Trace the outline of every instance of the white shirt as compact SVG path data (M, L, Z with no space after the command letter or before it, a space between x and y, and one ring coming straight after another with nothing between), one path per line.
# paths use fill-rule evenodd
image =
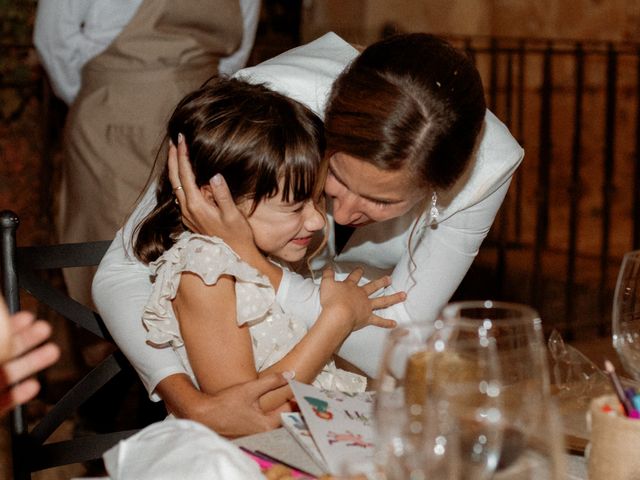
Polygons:
M107 49L107 48L134 16L143 0L39 0L34 29L34 43L43 65L50 79L54 93L70 105L76 97L81 85L81 72L86 63ZM220 60L219 73L230 75L245 65L253 45L258 22L260 7L260 0L240 0L243 22L243 37L240 47L231 55Z
M488 111L484 127L472 166L444 201L436 228L425 225L423 212L414 210L399 218L358 228L345 247L342 254L336 257L333 250L333 231L329 232L329 247L322 257L315 259L315 266L331 260L340 275L345 275L357 264L365 267L366 278L376 278L385 273L392 273L392 285L387 291L407 291L408 297L405 302L380 312L382 316L404 323L413 320L432 321L463 279L491 225L508 189L511 177L523 158L523 151L502 123ZM133 228L155 204L153 189L149 189L123 229L117 233L96 274L93 284L94 300L116 342L138 371L148 390L152 392L160 380L173 373L184 373L179 360L171 351L154 349L145 344L145 334L140 317L151 290L148 267L136 260L130 252L130 244ZM335 34L330 33L311 43L292 50L259 65L239 71L236 75L253 82L265 82L269 87L304 103L317 113L322 114L331 85L337 76L357 54L356 50ZM318 286L311 280L285 270L277 295L277 301L284 309L309 325L315 320L320 309ZM367 327L350 335L338 353L373 377L377 372L382 347L387 331L376 327ZM410 256L407 247L410 234L416 221Z

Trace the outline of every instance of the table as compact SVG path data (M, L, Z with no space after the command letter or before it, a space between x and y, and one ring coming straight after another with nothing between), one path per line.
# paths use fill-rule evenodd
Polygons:
M318 477L324 473L306 452L283 427L275 430L240 438L233 440L234 444L253 450L259 450L290 465Z
M240 438L232 441L237 445L253 450L260 450L293 466L314 475L319 476L322 472L311 458L284 428L280 428L275 430ZM567 454L567 474L566 478L569 480L587 480L587 475L586 462L584 456L573 454Z

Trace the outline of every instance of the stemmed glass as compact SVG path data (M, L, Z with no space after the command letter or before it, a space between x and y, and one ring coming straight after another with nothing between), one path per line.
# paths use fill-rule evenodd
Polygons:
M431 325L422 323L395 329L388 336L377 381L375 410L376 428L377 461L385 479L423 478L490 478L496 466L501 444L501 434L496 422L499 398L490 392L499 375L493 342L472 338L462 339L445 350L439 349L442 343Z
M441 349L445 350L454 347L462 339L476 338L494 343L499 367L499 382L492 386L493 395L500 399L498 416L503 439L496 466L495 479L564 479L564 453L561 423L550 394L549 378L545 344L543 338L541 321L536 311L524 305L501 302L482 301L452 303L444 308L440 319L436 324Z
M628 252L624 255L617 279L614 296L612 316L612 333L613 345L616 350L624 368L635 380L640 380L640 250Z

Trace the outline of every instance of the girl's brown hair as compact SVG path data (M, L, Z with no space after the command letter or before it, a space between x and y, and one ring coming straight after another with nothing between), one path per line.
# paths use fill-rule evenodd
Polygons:
M236 79L215 79L206 86L189 94L180 101L169 120L167 134L173 143L177 144L179 132L183 134L189 153L189 158L198 186L206 185L214 174L222 174L236 202L247 199L253 201L253 210L260 201L280 193L284 201L301 202L311 198L318 202L321 197L325 174L322 160L324 149L322 122L314 113L303 105L265 87ZM137 227L133 251L141 261L148 263L156 259L174 244L177 236L186 229L181 222L180 207L175 201L168 175L166 164L158 183L156 207ZM282 178L282 192L279 187Z

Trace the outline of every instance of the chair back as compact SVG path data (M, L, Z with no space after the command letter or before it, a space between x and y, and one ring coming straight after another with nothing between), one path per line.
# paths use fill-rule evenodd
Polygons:
M29 429L26 423L23 406L18 407L12 412L11 421L13 468L15 479L30 479L32 472L59 466L99 459L103 453L122 439L136 433L136 429L89 435L56 442L46 442L55 430L67 419L72 419L81 406L99 394L99 390L125 371L131 373L133 369L122 353L118 349L91 370L58 400L38 424ZM100 316L95 312L74 300L65 293L51 284L50 277L42 276L42 271L47 270L98 265L109 245L108 241L26 247L17 247L15 237L19 219L15 213L6 210L0 212L2 277L4 295L11 313L17 312L20 308L20 291L24 290L34 296L37 300L77 326L90 332L102 339L112 340Z

